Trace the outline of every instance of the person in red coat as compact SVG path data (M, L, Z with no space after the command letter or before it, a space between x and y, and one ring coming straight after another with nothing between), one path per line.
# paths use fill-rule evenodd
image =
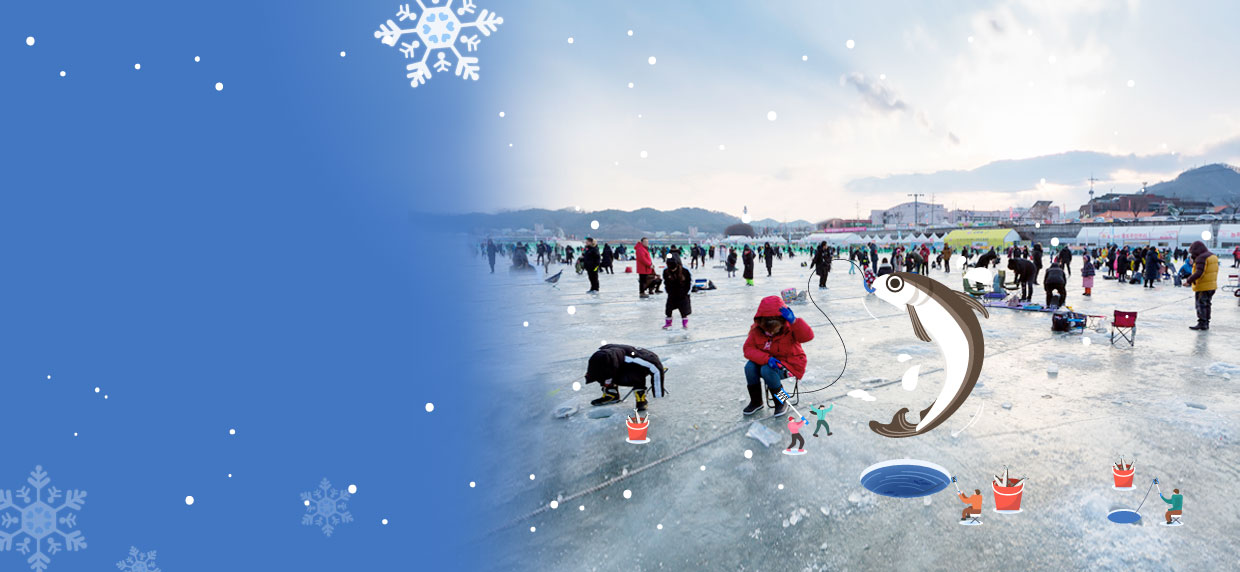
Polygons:
M804 376L807 365L807 358L801 344L811 341L815 337L811 327L805 320L797 318L791 309L786 306L780 296L769 296L761 300L743 349L746 358L745 373L750 402L743 411L744 415L752 415L764 406L761 382L765 381L768 390L774 396L782 390L782 379L790 375L798 379ZM782 414L787 406L776 398L775 416Z
M639 294L641 298L648 298L648 290L651 279L655 274L647 238L643 237L636 246L636 252L637 270L639 281Z

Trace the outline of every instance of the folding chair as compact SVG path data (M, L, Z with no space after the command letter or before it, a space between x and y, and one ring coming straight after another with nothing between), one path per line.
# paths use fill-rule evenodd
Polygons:
M799 405L799 379L794 377L785 370L788 376L781 379L781 384L784 384L784 391L789 394L791 398L789 401L790 405L794 406ZM767 407L774 409L777 403L769 390L765 390ZM787 392L786 387L786 383L789 378L794 380L794 388L792 392Z
M1112 321L1111 342L1113 347L1116 342L1116 334L1118 333L1121 339L1129 342L1130 346L1135 346L1135 340L1137 312L1127 312L1116 310Z

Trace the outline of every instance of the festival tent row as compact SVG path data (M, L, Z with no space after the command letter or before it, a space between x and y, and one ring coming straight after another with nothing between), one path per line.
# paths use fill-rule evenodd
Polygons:
M1021 236L1013 229L995 228L997 229L960 229L949 232L943 239L946 245L959 249L964 246L1005 248L1019 241Z
M1129 245L1152 245L1160 247L1187 247L1194 241L1202 239L1202 233L1211 229L1209 224L1179 226L1171 225L1147 226L1088 226L1081 229L1075 238L1060 239L1081 246L1096 246L1108 244Z

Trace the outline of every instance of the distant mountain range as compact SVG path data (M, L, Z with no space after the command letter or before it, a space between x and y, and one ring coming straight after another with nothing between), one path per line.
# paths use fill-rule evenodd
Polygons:
M671 234L677 232L688 235L690 228L696 228L699 234L711 235L721 234L728 225L741 222L737 216L726 213L698 208L682 208L668 211L646 208L633 211L609 210L589 212L570 209L553 210L543 209L529 209L491 213L473 213L458 215L446 215L442 217L450 226L479 234L498 234L506 230L514 233L523 229L531 233L538 224L544 228L544 235L555 235L558 231L578 237L591 236L602 238L632 238L659 233ZM750 223L759 234L765 227L779 233L783 228L784 222L771 219L761 219ZM813 226L808 220L787 221L789 228ZM598 229L591 229L591 223L596 220L600 223Z
M1240 205L1240 169L1226 164L1211 164L1183 172L1171 181L1161 182L1147 187L1147 193L1203 201L1209 201L1216 205L1224 205L1235 206Z

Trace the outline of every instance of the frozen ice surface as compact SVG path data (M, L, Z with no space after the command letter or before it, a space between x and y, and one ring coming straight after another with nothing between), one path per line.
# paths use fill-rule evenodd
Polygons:
M781 441L782 437L772 429L755 420L750 426L745 435L760 442L766 447L770 446Z
M1238 492L1240 403L1236 397L1240 310L1231 296L1215 295L1211 330L1196 333L1192 291L1160 283L1153 290L1097 278L1092 298L1081 297L1078 258L1068 285L1068 304L1084 314L1110 316L1115 309L1139 311L1135 348L1099 333L1088 347L1078 334L1052 333L1049 315L990 308L990 318L980 320L985 336L985 365L972 396L952 417L927 435L887 439L868 430L869 420L887 422L898 408L925 409L943 385L942 360L934 344L916 340L907 313L864 293L858 277L836 264L825 290L809 289L837 325L848 347L848 369L833 387L810 394L836 378L844 359L838 338L812 304L794 309L814 327L817 339L805 345L813 381L802 381L799 408L835 403L827 418L834 436L806 437L808 455L790 458L745 436L753 420L740 415L746 402L741 345L760 299L788 287L805 288L808 277L800 256L776 262L772 279L758 266L754 288L712 266L690 270L695 278L710 278L720 289L693 295L689 330L662 331L664 296L638 301L635 275L617 261L615 274L601 276L601 293L590 297L586 278L568 267L557 289L542 283L543 273L509 274L502 258L493 277L475 257L480 304L496 313L477 349L502 389L485 405L503 416L503 441L511 455L493 455L483 496L495 512L476 533L493 546L515 547L489 560L494 570L721 570L952 569L967 554L969 568L1034 570L1229 569L1240 556L1238 544L1219 540L1240 537L1235 501ZM569 393L601 339L645 347L665 358L667 397L650 400L650 444L627 445L624 418L635 402L592 408L597 383ZM952 487L933 496L933 503L863 495L858 475L873 462L912 457L939 464L958 477L961 489L984 491L985 527L959 527L960 504ZM1109 464L1118 451L1138 455L1138 479L1160 478L1183 489L1190 512L1180 530L1155 526L1164 509L1153 493L1140 512L1148 526L1118 526L1105 519L1112 507L1135 508L1140 494L1112 491ZM1006 465L1029 480L1019 515L996 515L989 480ZM550 414L567 398L588 414L558 420ZM920 383L912 393L900 388L902 372L920 364ZM787 440L786 420L771 419L764 408L756 419ZM962 279L957 266L950 274L932 270L931 277L958 291ZM588 505L589 511L550 511L545 502L562 494L561 504ZM816 514L791 525L793 507L820 507ZM878 399L868 402L844 396L859 387ZM976 422L952 438L975 416L980 402L987 402ZM1060 370L1053 379L1043 373L1050 362ZM609 418L591 418L599 410L614 412Z

